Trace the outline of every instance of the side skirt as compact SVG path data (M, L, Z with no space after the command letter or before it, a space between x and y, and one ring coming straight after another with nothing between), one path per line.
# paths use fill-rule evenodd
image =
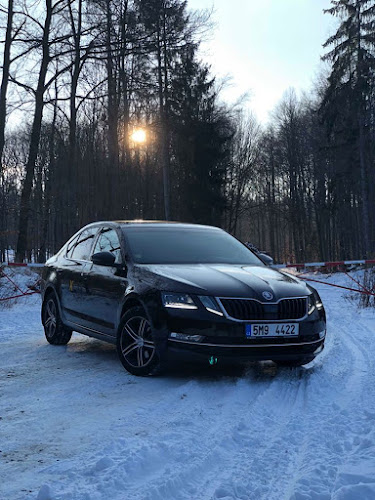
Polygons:
M116 337L112 335L106 334L103 333L96 330L91 329L70 321L67 321L63 323L74 331L84 335L98 339L109 343L116 344Z

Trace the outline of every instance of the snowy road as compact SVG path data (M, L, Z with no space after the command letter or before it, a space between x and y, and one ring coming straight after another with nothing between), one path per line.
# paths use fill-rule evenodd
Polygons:
M0 500L34 499L107 500L257 499L278 500L326 499L375 500L375 315L373 311L360 311L340 290L320 285L319 289L327 310L329 331L325 352L305 369L278 369L271 363L256 363L243 370L182 369L159 378L135 378L124 371L112 346L78 335L65 347L50 346L45 341L40 323L38 297L29 297L11 309L0 309ZM348 278L337 276L333 280L344 282Z

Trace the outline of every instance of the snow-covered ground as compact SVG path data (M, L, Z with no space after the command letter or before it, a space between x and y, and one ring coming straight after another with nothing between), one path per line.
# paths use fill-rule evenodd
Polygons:
M123 371L113 346L76 334L68 346L50 346L44 338L39 316L39 296L33 296L20 300L14 308L0 308L0 500L28 499L50 500L225 499L308 500L313 499L358 500L375 499L375 315L373 310L358 310L354 303L346 299L349 292L317 284L328 313L328 336L324 353L306 368L278 369L271 363L254 363L244 370L194 367L177 369L159 378L137 378ZM353 285L346 276L336 275L327 281Z

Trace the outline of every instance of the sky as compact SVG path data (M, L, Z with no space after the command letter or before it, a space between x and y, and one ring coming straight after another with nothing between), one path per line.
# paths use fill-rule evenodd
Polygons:
M223 99L233 103L246 92L249 96L246 104L262 122L266 123L272 110L288 88L293 87L299 92L309 91L312 83L323 67L320 58L324 51L322 45L335 29L335 22L331 15L323 13L323 9L330 7L330 0L188 0L188 7L195 9L214 8L213 19L216 25L210 39L203 44L201 51L201 58L211 65L213 74L220 78L231 76L231 84L223 93Z

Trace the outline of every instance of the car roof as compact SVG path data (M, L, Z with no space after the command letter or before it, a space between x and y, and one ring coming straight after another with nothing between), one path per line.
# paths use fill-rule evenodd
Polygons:
M185 229L198 229L196 228L205 229L213 229L222 230L214 226L196 224L171 221L155 220L115 220L113 221L100 221L89 224L84 227L93 227L99 225L107 225L117 227L138 227L169 228L173 227L173 226Z

